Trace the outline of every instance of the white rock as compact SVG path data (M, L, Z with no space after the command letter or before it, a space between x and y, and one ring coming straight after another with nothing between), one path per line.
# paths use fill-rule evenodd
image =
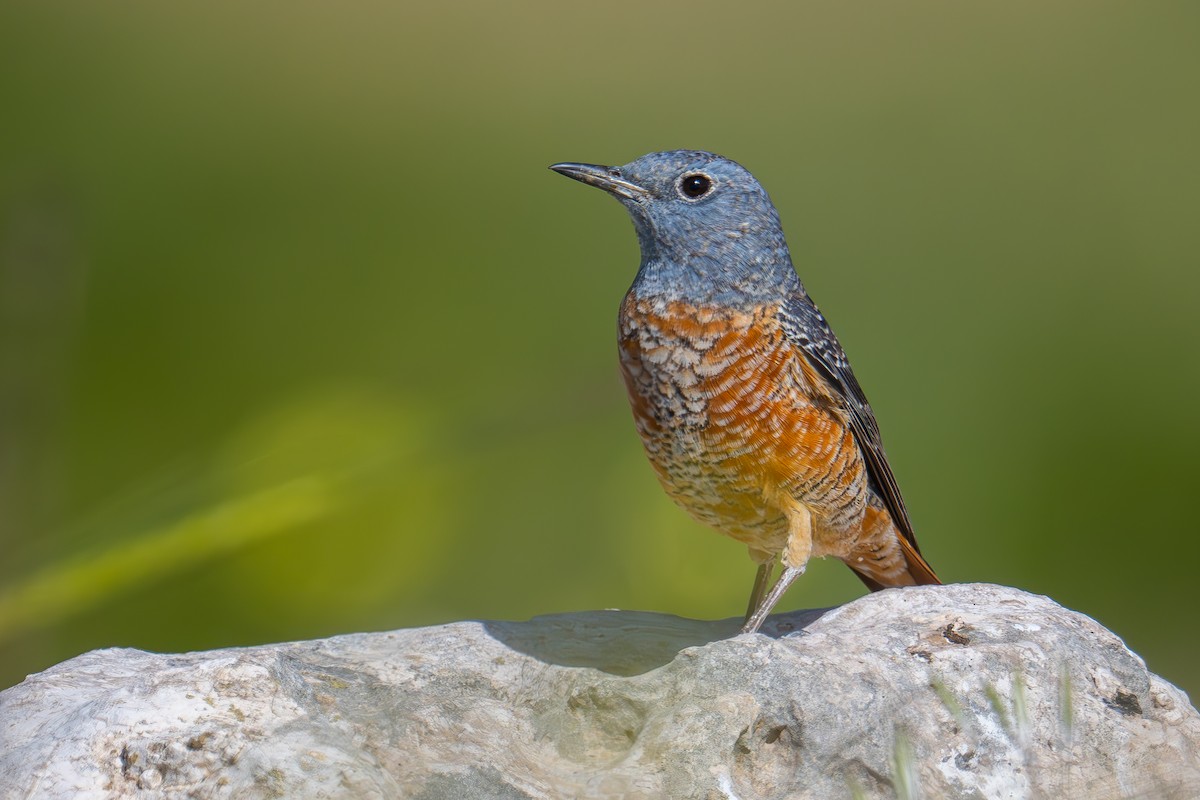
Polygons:
M1182 692L1147 671L1142 661L1100 624L1038 596L988 584L881 591L831 611L778 615L758 635L733 637L737 621L701 622L648 613L598 612L541 617L528 622L464 622L435 627L185 655L157 655L125 649L97 651L72 659L0 694L0 798L497 798L739 798L1103 798L1200 796L1200 717Z

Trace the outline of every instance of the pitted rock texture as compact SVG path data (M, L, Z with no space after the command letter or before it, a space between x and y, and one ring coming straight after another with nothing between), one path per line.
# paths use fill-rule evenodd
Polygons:
M425 800L556 798L813 798L1191 798L1200 796L1200 717L1182 692L1154 675L1115 635L1084 615L1016 589L976 584L886 590L831 610L772 616L761 634L734 637L739 621L703 622L639 612L593 612L542 617L526 622L463 622L434 627L202 653L159 655L125 649L95 651L58 665L0 694L0 798L418 798Z

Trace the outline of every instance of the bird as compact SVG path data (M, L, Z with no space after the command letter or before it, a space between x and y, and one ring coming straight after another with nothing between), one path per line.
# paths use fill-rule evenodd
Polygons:
M835 557L846 563L870 590L941 583L920 552L906 506L884 450L877 421L839 341L806 290L793 265L777 211L766 191L748 170L732 160L700 149L653 152L620 167L564 161L549 169L613 195L630 213L640 246L641 263L617 314L620 368L643 449L668 496L696 520L745 545L757 570L741 633L755 633L812 558Z

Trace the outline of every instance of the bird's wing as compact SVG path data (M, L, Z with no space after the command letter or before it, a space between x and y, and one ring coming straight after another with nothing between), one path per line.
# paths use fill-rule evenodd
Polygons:
M782 326L789 339L804 355L808 361L829 384L849 420L853 435L864 457L871 486L881 498L894 523L909 545L919 554L914 532L901 492L885 455L877 422L863 391L839 342L819 310L801 290L791 295L780 311Z

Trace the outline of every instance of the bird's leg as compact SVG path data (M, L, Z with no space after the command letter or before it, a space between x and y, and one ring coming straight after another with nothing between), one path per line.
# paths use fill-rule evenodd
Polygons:
M756 633L767 617L789 587L805 570L804 566L797 568L785 566L779 578L764 601L747 619L741 629L740 633Z
M803 573L812 550L812 520L811 513L806 506L797 501L789 504L786 510L789 522L789 535L781 557L783 569L778 579L767 595L748 616L741 629L741 633L752 633L757 631L791 584ZM761 566L759 576L764 580ZM756 593L758 588L758 580L756 579Z
M751 549L751 557L758 562L758 567L744 622L748 622L754 612L762 602L770 586L770 579L774 569L776 558L775 554L765 554Z

